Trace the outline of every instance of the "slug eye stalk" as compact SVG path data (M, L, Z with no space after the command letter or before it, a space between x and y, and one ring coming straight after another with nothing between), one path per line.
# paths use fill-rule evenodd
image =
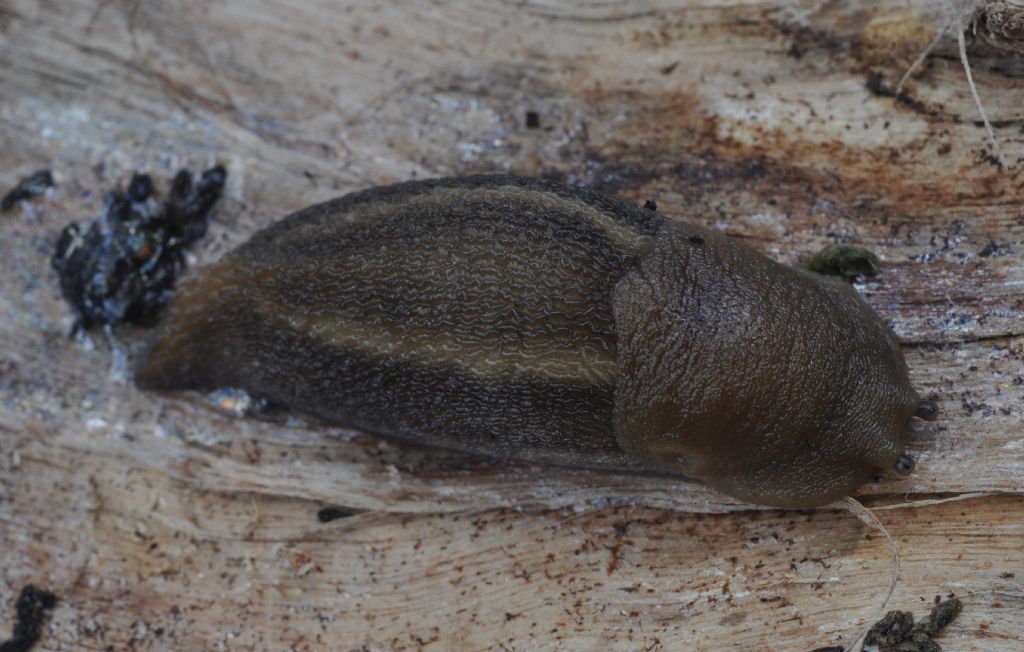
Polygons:
M915 416L926 421L935 421L938 416L938 407L935 402L927 400L922 400L918 406Z

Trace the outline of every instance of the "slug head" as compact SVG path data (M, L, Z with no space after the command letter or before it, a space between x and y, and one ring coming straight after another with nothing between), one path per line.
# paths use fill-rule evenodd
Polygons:
M902 453L912 416L935 417L935 404L922 401L909 382L907 367L894 334L848 284L804 271L788 268L715 232L678 222L664 226L649 254L617 284L614 294L619 370L615 402L615 430L621 446L652 464L691 476L744 501L782 507L812 507L846 496L880 471L910 472L912 459Z

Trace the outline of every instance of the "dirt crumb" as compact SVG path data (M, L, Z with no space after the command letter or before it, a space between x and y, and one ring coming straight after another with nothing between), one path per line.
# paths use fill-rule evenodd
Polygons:
M0 200L0 211L9 211L20 202L44 194L46 190L54 185L54 180L50 170L44 169L36 172L24 178Z
M15 607L16 613L16 618L10 639L0 644L0 652L28 652L41 636L42 628L48 613L56 605L56 596L52 593L29 584L23 587L17 599Z

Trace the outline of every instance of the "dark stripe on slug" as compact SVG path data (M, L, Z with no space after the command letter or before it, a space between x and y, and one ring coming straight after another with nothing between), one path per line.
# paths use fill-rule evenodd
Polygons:
M468 375L453 367L420 367L389 356L364 356L342 349L326 349L315 339L242 314L235 315L248 325L243 338L239 332L201 343L187 384L205 386L240 386L268 400L348 427L412 442L422 442L429 432L429 445L491 456L583 468L637 470L649 467L627 457L618 444L611 429L613 383L540 382L529 380L497 380ZM228 342L218 350L211 342Z
M372 210L376 206L396 206L437 189L455 189L468 191L467 197L471 199L473 191L503 187L531 191L580 202L614 218L618 222L640 234L653 237L666 219L654 211L642 209L622 200L597 193L583 187L568 186L543 179L510 175L474 175L470 176L413 181L359 191L296 211L259 232L229 255L243 254L247 249L264 247L265 241L282 241L290 239L288 233L311 222L322 223L325 216L336 216L362 210Z

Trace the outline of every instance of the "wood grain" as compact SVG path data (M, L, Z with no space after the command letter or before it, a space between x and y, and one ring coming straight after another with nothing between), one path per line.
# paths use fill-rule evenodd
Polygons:
M440 0L433 2L63 0L59 2L0 1L0 187L44 166L53 168L59 186L0 218L0 632L10 629L16 592L29 581L54 589L61 601L38 649L423 650L666 649L810 649L849 643L876 614L890 569L885 543L845 511L783 512L751 508L697 486L642 478L494 464L396 445L281 415L240 421L219 414L199 395L142 393L126 381L126 368L146 333L126 328L69 341L71 318L47 261L61 227L97 215L105 191L141 168L166 181L180 165L227 164L229 185L207 237L192 250L200 266L290 210L358 188L411 178L485 171L514 171L585 183L633 201L655 200L664 214L713 226L789 263L833 241L855 243L878 252L886 268L862 291L904 340L914 383L943 410L937 423L919 426L910 446L919 463L913 476L864 488L869 507L936 496L961 500L877 512L901 545L903 568L892 606L924 614L935 596L959 595L966 609L942 641L947 650L1019 650L1023 638L1024 486L1024 62L978 42L970 47L974 76L1012 170L995 164L949 34L900 100L891 93L916 45L930 40L946 11L939 2L614 2ZM353 515L322 525L315 516L324 505L343 505ZM540 129L525 128L526 111L539 113Z

